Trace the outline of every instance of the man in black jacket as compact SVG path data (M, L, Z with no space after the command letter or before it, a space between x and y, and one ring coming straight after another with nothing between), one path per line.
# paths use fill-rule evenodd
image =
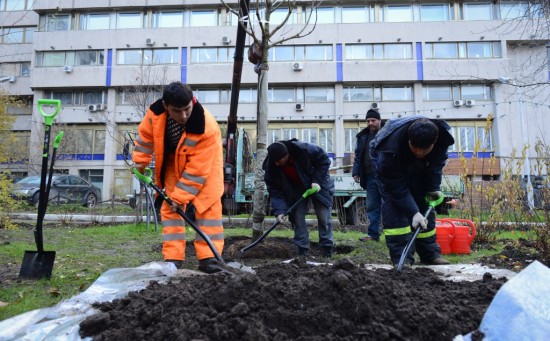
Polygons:
M412 234L411 229L422 228L404 263L412 265L414 261L414 251L418 252L421 262L433 265L444 265L450 263L441 257L440 246L436 243L435 224L435 214L433 210L427 218L423 216L428 207L425 197L431 200L436 200L442 195L440 188L442 177L442 171L448 158L447 148L455 142L450 132L450 126L443 120L433 120L418 116L389 120L371 143L371 153L382 198L382 217L384 224L384 234L392 262L397 265L404 249Z
M307 189L317 187L318 191L307 199L298 204L289 215L290 220L294 228L294 243L298 247L298 256L307 256L310 245L308 229L305 217L307 213L310 198L316 213L318 221L319 245L322 249L324 257L331 257L333 252L333 233L331 215L334 191L334 183L328 173L331 162L325 151L318 146L293 140L275 142L268 147L268 155L263 164L265 172L265 180L276 219L280 222L284 222L284 214L303 194Z
M379 241L380 236L381 214L381 198L370 155L370 143L375 137L381 126L381 117L378 111L373 109L369 109L366 115L366 119L367 127L357 134L357 147L355 151L355 157L352 171L352 175L355 181L359 183L362 188L366 190L366 210L369 223L368 231L366 236L360 238L361 241Z

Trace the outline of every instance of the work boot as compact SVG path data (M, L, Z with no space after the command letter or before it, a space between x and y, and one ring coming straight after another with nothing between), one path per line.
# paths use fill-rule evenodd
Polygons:
M333 255L333 248L331 247L324 247L322 248L323 252L322 251L323 258L331 258Z
M450 262L446 260L441 257L439 257L434 259L427 263L430 265L449 265L450 263Z
M199 263L198 270L204 272L208 274L212 274L223 270L219 267L217 260L214 258L207 258L205 259L199 260Z
M298 257L302 258L306 258L308 255L308 249L304 248L300 248L299 246L298 251Z
M179 260L165 260L165 263L170 263L174 264L177 269L181 269L182 265L183 265L183 261Z

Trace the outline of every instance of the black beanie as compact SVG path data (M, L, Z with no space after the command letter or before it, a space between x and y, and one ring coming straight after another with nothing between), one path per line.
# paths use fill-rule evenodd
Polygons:
M376 120L381 120L381 117L378 111L373 109L369 109L366 115L366 119L373 118L378 119Z
M268 156L271 162L279 161L281 159L288 154L288 150L286 146L281 142L276 142L272 144L267 148L268 154Z

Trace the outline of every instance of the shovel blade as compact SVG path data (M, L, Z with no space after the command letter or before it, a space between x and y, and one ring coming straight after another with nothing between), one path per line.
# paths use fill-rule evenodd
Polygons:
M35 279L50 278L52 273L56 252L54 251L45 251L41 252L35 251L25 251L23 260L19 275L20 278Z

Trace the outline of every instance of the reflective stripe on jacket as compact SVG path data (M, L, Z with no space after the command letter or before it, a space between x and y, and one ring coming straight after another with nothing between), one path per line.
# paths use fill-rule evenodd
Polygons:
M216 202L220 201L224 190L223 167L223 154L221 134L218 124L215 119L200 103L196 102L193 107L192 113L187 123L176 150L175 171L180 176L170 199L180 204L193 203L198 212L203 212ZM135 147L133 155L133 160L136 164L147 165L151 162L154 152L155 158L155 183L160 186L165 182L161 178L161 171L164 160L165 130L168 113L165 111L161 98L151 105L138 128L139 136L135 141Z

